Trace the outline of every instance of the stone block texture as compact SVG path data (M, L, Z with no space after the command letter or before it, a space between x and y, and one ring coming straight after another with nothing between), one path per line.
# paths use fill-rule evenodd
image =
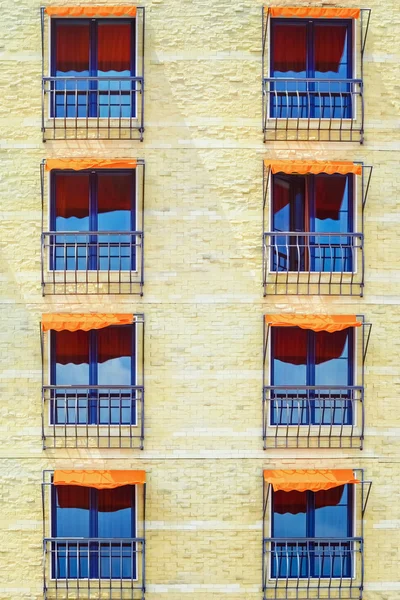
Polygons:
M400 418L398 396L400 389L400 274L399 251L400 203L399 149L400 10L398 0L369 0L372 16L364 57L365 143L263 142L261 108L261 0L202 0L146 0L145 75L145 141L71 140L41 142L41 41L39 0L1 1L0 74L2 92L0 106L0 437L0 600L38 600L43 597L41 480L43 470L59 468L145 469L148 475L146 520L148 600L261 600L262 468L362 468L373 485L365 520L365 600L398 600L400 595L399 560ZM39 165L44 158L143 158L146 162L145 220L145 296L42 296L40 274L41 195ZM365 292L363 297L262 296L262 159L360 160L374 168L365 214ZM146 404L145 449L41 449L41 358L39 325L42 312L128 312L145 314L145 370ZM288 311L303 313L361 314L373 325L365 372L365 402L366 424L364 450L322 449L263 450L261 413L263 314ZM280 0L279 6L308 6L314 2ZM339 6L358 7L356 0L342 0ZM103 0L87 0L83 4L107 4Z

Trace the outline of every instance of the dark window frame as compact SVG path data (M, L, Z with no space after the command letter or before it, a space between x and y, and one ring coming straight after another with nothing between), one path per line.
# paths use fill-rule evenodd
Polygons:
M306 491L306 534L305 539L311 540L314 538L319 540L324 538L315 537L315 494L319 492ZM354 484L346 484L342 487L347 487L348 492L347 511L347 538L353 538L355 534L356 515L355 514L355 501L356 497L354 488ZM303 575L297 574L287 577L290 579L318 579L329 578L329 576L317 575L316 572L315 563L310 561L310 571ZM278 539L282 541L286 538L275 538L274 531L274 491L271 490L272 497L271 498L270 520L271 526L271 540ZM349 573L343 577L352 579L354 576L354 565L351 553L346 560ZM281 575L277 572L277 568L271 555L270 573L273 579L286 578L286 575ZM326 537L327 541L338 539L340 542L340 538L332 538ZM300 545L303 538L298 536L298 544ZM350 549L352 542L348 542ZM291 543L297 544L291 539ZM318 557L314 556L314 560ZM279 542L276 546L279 547ZM335 578L340 578L340 575Z
M323 245L323 237L320 236L319 244L315 244L312 236L308 238L309 247L305 238L301 239L301 233L315 234L315 239L322 233L331 234L331 238L337 235L343 237L346 233L351 234L356 232L357 201L355 175L349 173L341 177L346 177L348 194L347 227L346 231L340 232L315 232L316 208L316 177L323 177L328 178L338 174L329 175L325 173L300 175L300 174L271 173L270 198L270 215L271 233L277 233L277 239L280 233L293 232L298 235L288 239L290 245L287 259L289 268L283 269L271 268L274 264L274 255L272 250L270 273L278 272L320 272L315 267L316 260L323 260L312 252L313 245ZM304 180L304 202L301 207L302 213L294 214L294 202L290 202L290 228L285 231L278 230L275 225L274 198L274 182L275 176L299 183ZM338 272L349 273L355 273L357 266L356 256L354 261L351 253L352 239L347 237L347 248L345 254L341 257L335 258L342 267ZM305 264L299 268L297 264L299 259L301 265L303 258L298 256L296 247L298 240L310 248L309 266ZM305 218L306 206L309 212L307 225ZM296 228L296 222L302 222L302 227ZM329 272L331 269L323 269L322 272ZM295 190L291 189L292 195Z
M97 32L98 24L118 23L131 25L131 62L130 77L136 77L137 68L136 27L136 18L80 18L70 19L56 17L51 19L50 30L50 73L52 77L63 77L56 74L57 59L56 50L57 27L58 23L74 25L89 24L89 73L88 77L99 77L97 63L98 54L97 37ZM73 116L69 117L62 115L53 114L55 106L51 105L51 118L101 118L97 113L97 96L102 94L102 90L97 89L97 82L93 80L90 84L90 91L94 90L90 97L89 108L89 114L82 117ZM136 118L136 97L134 93L131 97L131 105L130 118ZM135 84L133 81L131 89L135 89ZM75 97L75 91L71 91L71 95Z
M325 26L347 25L347 73L345 79L354 79L355 66L354 47L354 41L355 37L354 32L353 19L286 18L273 17L270 22L270 39L268 68L270 77L284 80L289 78L281 76L276 76L273 66L274 60L273 50L274 46L274 25L302 25L306 24L306 71L304 76L297 74L296 79L314 78L321 82L325 81L323 77L318 77L315 71L314 42L314 24ZM350 105L342 109L346 113L339 116L320 116L316 114L315 98L312 93L310 96L310 104L307 108L306 113L300 117L294 115L287 117L282 115L277 117L278 107L274 106L274 97L272 93L268 108L270 118L280 118L284 119L288 118L317 119L354 119L354 111L351 105L351 94L349 85L346 85L347 91L343 90L341 94L348 94L350 99ZM291 94L307 97L307 92L303 91L297 91L289 92L289 99ZM315 85L311 81L307 86L307 91L312 92L316 90ZM271 83L271 91L275 90L275 83ZM278 97L280 93L277 88Z
M88 538L83 537L82 540L96 538L100 540L103 538L98 535L98 490L94 488L89 488L89 534ZM57 487L52 482L51 487L51 505L50 520L51 534L52 538L57 539ZM137 485L130 485L131 489L131 535L126 539L132 538L136 538L137 526ZM99 562L87 559L90 572L89 579L120 579L120 577L101 577L99 572L98 563ZM55 551L52 555L51 568L53 575L53 579L55 579L56 567L56 555L60 548L59 542ZM137 556L134 556L132 563L133 570L132 577L122 578L125 579L136 579L137 575ZM69 576L65 579L75 579ZM111 492L114 490L107 490ZM59 576L57 579L61 579Z
M306 386L315 386L315 350L316 332L307 329L307 345ZM348 330L348 348L347 371L347 386L354 386L355 382L356 356L356 350L355 345L356 337L354 328L350 327ZM269 418L269 422L271 426L282 425L292 427L315 425L319 424L315 417L316 403L311 403L312 410L311 413L311 419L309 419L308 410L302 413L301 423L296 422L287 424L282 422L275 418L274 403L272 400ZM353 414L352 402L350 400L344 410L347 418L343 419L343 423L336 424L324 423L323 426L339 426L344 425L355 426L356 414ZM275 331L281 328L271 328L270 363L270 385L274 387L274 355ZM303 386L299 385L300 390ZM291 385L289 381L287 385ZM285 327L284 329L291 329Z
M130 175L132 178L132 189L131 222L130 231L135 231L138 221L137 184L136 169L89 169L80 171L56 169L51 171L50 176L50 208L49 221L50 231L61 234L61 232L56 232L56 181L59 174L64 176L77 177L85 175L89 175L89 230L100 234L106 234L107 231L98 229L98 211L97 200L99 181L98 175L104 174L109 175L117 174ZM97 255L93 254L89 256L89 268L83 270L94 271L102 271L97 264ZM134 272L137 268L136 248L133 244L131 255L131 261L130 270ZM53 264L53 258L51 255L49 268L51 271L56 270ZM96 244L96 238L90 240L92 244ZM121 234L126 233L121 229ZM74 269L64 269L68 271ZM82 234L86 233L83 229ZM125 235L129 235L128 231Z
M71 423L58 422L55 413L54 403L57 399L55 398L50 409L50 422L52 425L57 424L68 426L102 425L97 418L98 412L97 407L99 400L98 396L93 390L89 399L88 418L84 423L79 423L77 418L75 422ZM97 339L97 330L88 330L89 342L89 385L97 386L98 382ZM110 326L117 329L124 328L132 328L132 343L131 370L131 385L135 387L137 379L137 335L135 323L131 325L126 325ZM57 332L51 329L50 334L50 385L58 385L56 379L56 362L55 343ZM116 424L117 426L126 424L131 425L137 425L137 404L136 401L132 407L130 421ZM118 382L109 382L109 385L118 385ZM60 389L68 389L67 384L64 388L60 383ZM107 389L107 385L101 385L101 388ZM105 423L105 426L112 425L115 423Z

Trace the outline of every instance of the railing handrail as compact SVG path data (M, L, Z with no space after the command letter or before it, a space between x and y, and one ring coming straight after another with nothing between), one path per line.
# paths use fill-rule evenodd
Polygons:
M321 237L358 237L363 240L365 234L357 232L310 232L288 231L268 231L263 233L264 237L277 236L277 237L281 236L315 237L323 236Z
M79 542L81 541L90 543L93 542L132 542L145 544L145 538L120 538L114 537L116 538L111 538L73 537L47 537L43 539L43 543L50 542L55 542L59 541L64 542L66 541Z
M43 390L60 389L96 389L101 390L116 389L139 390L144 391L144 385L135 385L137 386L131 385L79 385L61 384L59 385L43 385L42 388Z
M88 80L101 81L105 80L122 81L138 81L142 83L144 82L144 76L82 76L45 76L41 79L45 82L47 81L68 80L74 81L76 80L80 80L84 81ZM87 90L94 92L98 90Z
M54 236L58 235L62 236L73 235L91 236L100 235L132 235L143 236L143 231L139 230L131 231L132 230L120 231L105 230L103 231L48 231L42 232L42 236L54 235Z
M287 81L299 82L322 83L356 83L361 85L363 84L363 80L359 78L345 78L341 79L329 78L312 78L304 77L306 78L286 77L264 77L263 80L264 82ZM344 91L341 93L350 93L348 92ZM304 90L305 92L308 90Z
M308 543L314 543L318 542L331 543L344 542L342 543L355 542L364 542L363 537L359 536L353 537L313 537L315 538L307 537L302 538L288 537L283 538L273 537L275 538L268 537L264 538L264 542L289 543L297 543L301 544Z
M317 385L313 386L307 385L266 385L262 388L265 390L273 390L277 389L290 390L296 390L300 389L311 390L339 390L343 389L350 390L358 390L363 391L365 386L349 385Z

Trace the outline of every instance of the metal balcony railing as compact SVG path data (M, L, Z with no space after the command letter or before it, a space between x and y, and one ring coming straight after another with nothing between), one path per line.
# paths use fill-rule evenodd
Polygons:
M42 78L42 122L43 140L72 139L136 139L143 140L144 122L144 82L143 77L124 77L118 76L110 77L55 76Z
M341 295L361 295L364 284L364 237L362 233L344 233L288 232L264 232L264 272L263 281L265 294L292 294L303 295L318 294Z
M314 447L361 448L364 435L364 391L363 386L265 386L263 392L263 436L265 448L289 447Z
M143 600L145 589L145 543L144 538L68 538L50 537L43 540L44 600L50 600L107 599L132 600Z
M352 141L363 142L364 112L363 81L358 79L278 78L265 77L263 81L264 109L263 120L264 141L276 140Z
M354 20L353 50L356 57L352 78L307 78L271 77L270 66L270 30L271 10L262 8L262 126L265 142L295 140L364 142L364 107L363 66L365 49L372 9L360 9L360 18Z
M263 600L320 600L324 599L361 600L363 595L364 583L364 518L371 490L372 482L364 479L364 469L354 469L354 475L359 482L354 487L354 506L358 515L354 522L353 537L302 537L298 536L278 537L271 536L271 516L273 508L273 494L272 485L263 479L262 542L262 578Z
M358 600L362 597L363 541L362 537L336 538L263 538L264 576L263 586L264 600L271 599L277 600L286 598L301 599L314 599L324 598L345 600L350 599Z
M86 447L123 448L138 448L143 449L144 437L144 388L140 386L119 386L115 385L107 386L86 385L76 386L49 385L42 388L42 431L43 447L68 448Z
M48 294L143 294L144 275L143 231L90 231L68 232L58 231L56 232L43 232L41 240L41 262L43 295Z

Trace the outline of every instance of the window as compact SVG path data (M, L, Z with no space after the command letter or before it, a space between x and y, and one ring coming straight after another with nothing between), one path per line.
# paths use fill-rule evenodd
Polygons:
M270 75L273 80L270 97L270 117L286 118L350 119L353 115L351 80L353 76L352 54L353 42L352 20L340 19L286 19L272 18L271 22Z
M351 272L355 270L355 243L351 234L354 230L354 176L350 174L344 175L339 174L295 175L277 173L272 176L272 231L282 233L282 235L271 235L271 271L286 272L290 271L305 272Z
M52 82L51 104L50 111L51 117L72 118L86 117L116 118L130 118L135 116L135 42L135 19L56 19L51 20L51 75L57 78Z
M136 379L136 362L135 325L123 325L121 326L111 326L96 330L86 331L51 331L51 359L50 380L53 387L50 405L50 420L53 425L88 425L92 424L109 425L136 424L136 397L134 388Z
M353 494L353 484L347 484L324 491L315 492L307 491L302 492L294 491L287 492L281 491L272 492L272 515L271 530L273 542L271 549L271 574L273 578L349 578L353 576L352 558L354 550L349 539L353 537L353 511L354 507Z
M270 417L272 425L353 425L355 420L352 390L354 383L354 331L352 327L331 333L324 331L316 332L298 327L271 327L271 404Z
M132 234L136 228L135 169L130 170L72 171L51 171L51 195L50 226L51 232L60 232L50 238L50 269L64 271L134 271L136 267L136 235Z
M136 561L136 546L133 540L136 536L136 518L135 485L127 485L113 489L97 489L79 486L52 485L52 536L53 540L51 572L54 579L135 579L137 570Z

